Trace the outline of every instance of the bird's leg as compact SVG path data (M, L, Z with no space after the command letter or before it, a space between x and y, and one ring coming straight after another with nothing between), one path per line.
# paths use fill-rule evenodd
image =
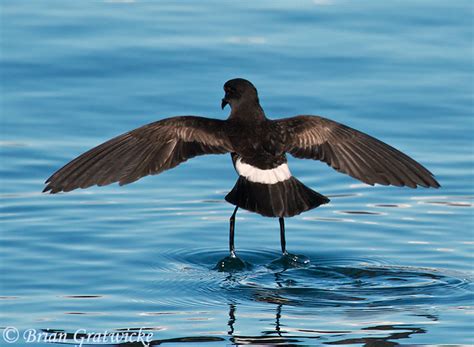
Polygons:
M219 271L231 272L238 271L250 268L252 266L245 262L238 257L235 253L234 241L235 219L238 207L236 207L230 219L229 245L230 255L219 261L214 268Z
M280 227L280 231L281 247L283 255L287 255L286 246L285 231L285 227L284 218L280 216L279 221Z
M236 257L235 253L234 240L235 218L238 208L238 206L237 205L231 217L230 218L230 225L229 244L230 255L233 259L234 258Z
M302 255L297 255L288 253L286 249L285 228L284 218L280 216L279 220L280 228L280 235L282 255L281 257L271 263L272 266L275 266L275 268L283 268L283 272L284 271L291 268L297 268L309 265L310 260L306 256ZM279 276L275 276L277 285L281 286L282 282Z

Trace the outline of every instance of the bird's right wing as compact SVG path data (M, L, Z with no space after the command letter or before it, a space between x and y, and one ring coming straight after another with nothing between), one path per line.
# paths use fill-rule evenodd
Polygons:
M133 182L146 175L155 174L174 167L192 157L205 154L222 154L232 151L232 146L227 136L225 121L193 116L181 116L161 120L141 127L116 137L86 152L70 162L56 172L46 181L47 185L43 192L56 193L62 191L66 192L79 188L85 188L95 185L103 186L117 181L122 185Z
M439 184L434 178L432 173L416 161L394 148L364 133L344 125L319 116L296 116L290 118L275 120L274 123L282 137L282 141L286 146L285 151L296 157L320 160L326 163L336 170L349 175L365 183L372 185L376 184L402 186L408 186L414 188L418 186L439 188Z

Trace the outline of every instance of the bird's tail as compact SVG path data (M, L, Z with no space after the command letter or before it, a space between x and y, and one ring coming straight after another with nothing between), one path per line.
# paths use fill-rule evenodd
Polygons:
M231 192L229 192L225 198L229 203L250 211L258 213L264 216L273 217L290 217L311 209L315 208L330 201L328 198L318 193L306 186L294 177L291 177L284 181L273 184L265 184L252 182L242 176L240 176Z

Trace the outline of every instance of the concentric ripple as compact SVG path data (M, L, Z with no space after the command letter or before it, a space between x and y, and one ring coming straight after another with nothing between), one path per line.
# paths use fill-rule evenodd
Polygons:
M238 256L252 265L249 269L236 272L218 272L213 266L228 254L224 251L218 251L211 249L198 249L196 250L180 250L165 254L160 267L154 268L160 281L148 283L147 290L159 292L154 298L162 304L184 304L205 304L221 305L230 301L264 302L297 306L314 307L382 307L396 305L424 305L446 303L458 303L469 299L472 292L472 280L463 274L443 271L436 269L392 265L380 259L343 258L308 256L309 262L296 264L282 260L279 253L271 251L257 251L241 250ZM180 291L180 296L174 295L176 290ZM167 292L167 288L173 288L173 292Z

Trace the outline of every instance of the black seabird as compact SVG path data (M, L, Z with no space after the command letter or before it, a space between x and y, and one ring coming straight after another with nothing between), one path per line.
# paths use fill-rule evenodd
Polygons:
M306 186L292 175L287 164L286 153L296 157L323 161L336 170L371 185L376 184L415 187L441 187L430 171L414 160L392 147L370 136L342 124L319 116L301 115L289 118L272 120L267 118L259 102L257 91L253 84L245 79L238 78L227 81L224 86L225 96L222 100L222 108L229 104L232 110L226 121L194 116L181 116L164 119L141 127L116 137L84 153L53 174L46 182L44 192L57 193L95 185L103 186L117 181L121 185L133 182L147 175L153 175L172 168L197 155L230 153L234 167L239 176L235 185L225 199L236 207L230 219L230 257L235 259L234 236L235 216L239 207L266 216L279 218L282 253L286 255L284 218L293 216L327 203L329 199Z

